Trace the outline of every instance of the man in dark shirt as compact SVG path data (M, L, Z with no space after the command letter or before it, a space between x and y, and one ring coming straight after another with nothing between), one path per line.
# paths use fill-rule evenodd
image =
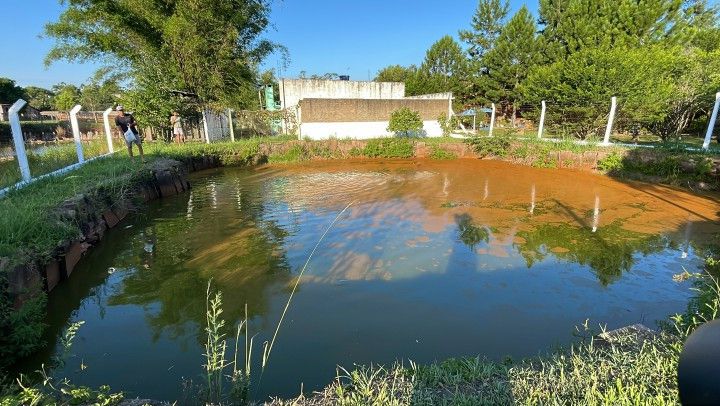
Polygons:
M137 144L141 159L144 163L144 157L142 143L136 125L137 124L134 118L131 114L126 114L122 105L119 105L115 108L118 113L115 119L116 128L121 132L121 136L125 141L128 149L128 153L132 159L133 153L132 144ZM134 136L134 139L128 139L125 134L129 131L130 130Z

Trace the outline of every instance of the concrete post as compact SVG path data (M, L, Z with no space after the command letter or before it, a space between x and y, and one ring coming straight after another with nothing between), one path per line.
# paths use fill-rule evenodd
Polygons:
M108 108L108 109L104 111L103 116L104 126L109 153L114 153L114 148L112 139L112 135L111 128L109 120L109 115L112 111L112 108Z
M491 117L489 131L489 135L491 138L493 130L495 119L495 114L496 110L495 105L493 102L491 106L492 108Z
M227 109L228 119L231 142L235 142L234 129L232 115L232 109Z
M704 141L702 147L704 149L708 149L711 141L713 130L716 122L719 106L720 108L720 91L716 95L714 107L712 113Z
M205 134L205 139L207 144L209 144L210 143L208 127L206 109L203 109L202 116L203 123L203 127Z
M23 182L24 181L30 181L31 176L24 141L19 118L19 111L28 103L24 100L19 98L9 109L8 113L15 148L16 158L18 162Z
M78 158L78 163L83 163L85 159L84 158L82 143L80 133L78 121L77 117L77 113L82 109L82 105L76 105L70 112L71 127L72 127L74 141L75 143L77 156Z
M539 125L538 130L538 139L542 138L543 131L544 127L544 123L546 110L546 102L543 100L541 103L541 113Z
M611 99L611 108L608 119L608 123L606 129L604 139L602 145L606 146L610 144L610 137L612 130L616 109L617 100L614 96Z

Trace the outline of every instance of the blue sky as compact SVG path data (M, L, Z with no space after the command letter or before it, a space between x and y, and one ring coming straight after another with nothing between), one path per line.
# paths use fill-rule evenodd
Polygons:
M282 76L293 77L303 71L320 74L328 72L350 75L352 79L365 80L372 78L379 69L389 64L404 64L419 63L430 45L445 34L457 35L458 30L469 27L472 14L477 4L477 0L368 0L351 2L340 0L274 0L271 18L274 27L266 32L266 37L287 46L290 56L289 66L281 71ZM72 64L59 62L46 69L43 64L43 59L53 44L52 39L39 38L46 23L57 19L63 8L57 0L1 0L0 16L4 22L0 26L3 56L0 62L0 77L10 77L23 86L32 85L48 87L59 82L79 84L87 80L98 67L94 64ZM537 1L511 0L511 13L525 3L534 14L537 9ZM278 68L278 58L271 57L265 67Z

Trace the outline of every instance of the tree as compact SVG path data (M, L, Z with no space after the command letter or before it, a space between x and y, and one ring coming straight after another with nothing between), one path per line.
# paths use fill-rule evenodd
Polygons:
M539 0L539 21L543 28L543 42L547 45L546 54L552 61L583 49L602 47L606 48L618 46L625 47L635 47L658 42L666 39L674 27L682 17L683 0Z
M23 89L19 86L17 86L15 81L8 78L0 78L0 103L8 104L12 104L24 96Z
M413 65L406 67L399 65L390 65L386 67L379 70L374 79L375 81L386 82L401 82L406 83L409 79L410 81L417 71L417 67Z
M581 139L600 134L605 127L611 97L617 96L619 105L616 121L618 128L631 123L648 127L665 119L670 109L675 91L675 75L679 73L674 54L678 49L667 49L659 45L645 48L591 48L580 51L552 64L539 67L530 74L523 87L526 99L534 105L545 99L548 103L548 111L546 115L546 125L557 132L571 134Z
M461 90L460 83L461 78L467 73L467 62L463 51L460 46L451 36L447 35L436 42L429 48L419 70L420 79L423 83L425 88L423 93L458 92Z
M126 98L129 104L148 106L167 107L167 102L157 106L157 100L174 98L180 101L180 95L193 97L201 106L242 108L253 105L257 82L257 66L268 54L282 48L260 37L268 25L269 4L268 0L168 0L160 2L152 0L67 0L67 7L58 20L45 26L47 35L56 39L56 44L45 59L49 63L58 59L77 60L104 60L106 64L127 70L134 85L147 84L151 88L133 92ZM166 116L170 111L164 111L161 116Z
M24 89L25 97L29 105L39 110L49 110L53 108L53 103L54 93L50 90L38 87L33 86L29 86Z
M504 20L508 13L509 8L509 4L507 0L479 0L478 5L472 19L471 30L463 30L459 33L462 41L466 42L469 46L468 52L471 58L477 60L493 48L494 44L502 29Z
M119 84L120 76L107 69L99 69L87 84L83 84L80 88L80 104L87 110L94 110L92 111L104 110L115 105L121 94L122 90Z
M408 96L412 96L430 93L434 92L433 91L426 79L420 72L416 65L412 65L405 67L398 65L391 65L380 70L377 74L374 80L376 81L391 82L401 82L405 83L405 94Z
M392 112L390 117L389 124L387 131L394 132L398 136L403 136L422 135L421 133L423 129L423 122L419 112L406 107L403 107Z
M55 94L53 101L53 109L60 111L70 111L74 106L80 102L80 89L74 85L63 83L61 83L52 87Z
M485 69L481 79L481 87L486 98L492 101L501 103L504 107L512 110L512 122L514 127L518 103L522 96L520 87L532 68L539 62L540 56L537 48L536 33L536 28L533 17L524 5L502 29L492 49L482 59Z

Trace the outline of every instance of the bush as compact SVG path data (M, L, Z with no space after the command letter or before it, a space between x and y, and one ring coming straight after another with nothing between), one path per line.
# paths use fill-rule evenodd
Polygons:
M438 122L441 128L444 137L448 137L451 135L452 131L457 125L457 117L453 116L453 117L448 118L447 114L443 113L438 117Z
M504 138L498 137L474 137L467 140L467 141L473 148L480 157L493 156L502 158L508 155L511 145L510 141Z
M394 132L398 136L403 136L422 135L423 128L423 124L419 111L414 111L406 107L404 107L394 111L391 115L389 125L386 131Z
M368 141L363 151L363 155L372 158L409 158L413 156L414 152L414 144L410 141L406 139L388 138L383 139L373 139Z
M597 163L597 168L602 171L607 172L620 171L624 168L623 161L623 157L616 152L612 152L607 156L601 159Z
M436 145L432 145L431 148L430 158L436 160L450 160L458 157L452 152L446 150Z

